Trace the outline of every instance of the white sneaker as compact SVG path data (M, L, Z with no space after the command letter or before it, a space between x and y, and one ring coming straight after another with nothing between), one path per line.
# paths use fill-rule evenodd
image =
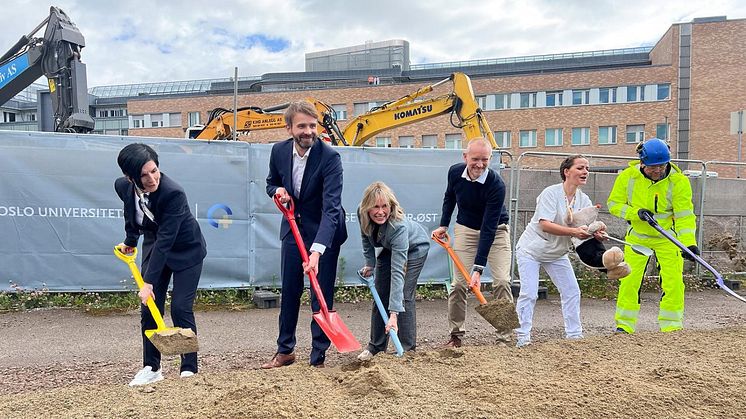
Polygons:
M370 350L364 349L357 357L357 359L361 361L366 361L371 360L374 356L374 354L369 351Z
M129 384L129 386L140 386L154 383L163 380L164 378L160 369L154 372L150 366L147 366L142 369L138 371L134 378Z
M530 345L531 343L530 337L518 337L517 340L516 344L516 348L523 348Z
M187 370L180 372L180 378L188 378L194 376L195 374L194 372Z

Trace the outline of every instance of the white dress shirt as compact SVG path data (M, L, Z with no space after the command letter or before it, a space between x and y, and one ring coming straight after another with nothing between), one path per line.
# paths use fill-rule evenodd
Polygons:
M298 152L295 144L293 144L292 151L292 156L293 162L292 171L293 193L294 197L299 197L300 195L302 181L310 153L311 149L307 149L304 155L302 157ZM311 251L315 251L323 255L326 248L324 245L317 243L313 243L310 249Z

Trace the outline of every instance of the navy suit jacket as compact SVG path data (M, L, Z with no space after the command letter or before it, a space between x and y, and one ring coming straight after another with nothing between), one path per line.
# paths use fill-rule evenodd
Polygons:
M293 152L294 142L292 138L274 145L271 151L266 191L273 198L278 187L284 187L293 198L296 218L305 245L308 249L315 242L330 248L339 248L347 238L344 210L341 203L341 196L343 183L341 157L332 147L317 138L311 147L301 185L300 196L295 196L292 177ZM279 239L284 240L290 233L289 222L283 217Z
M136 223L135 195L134 185L123 176L115 181L115 191L123 202L126 238L124 244L131 247L136 247L141 234L144 234L142 259L144 268L143 279L148 283L155 285L161 277L164 267L168 266L173 271L179 271L196 265L204 259L207 253L205 241L198 223L190 211L186 195L182 188L162 172L158 189L149 195L149 207L155 219L154 223L145 215L142 226Z

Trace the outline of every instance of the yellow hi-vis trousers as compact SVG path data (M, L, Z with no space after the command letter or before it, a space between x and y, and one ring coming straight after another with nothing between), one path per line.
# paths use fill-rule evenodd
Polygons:
M649 247L655 251L660 277L660 283L662 290L658 319L660 330L664 332L679 330L683 328L684 301L683 262L680 249L665 238L641 237L631 230L625 239L629 242ZM622 329L628 333L634 333L640 309L640 288L649 258L634 252L629 246L625 246L625 261L630 265L631 273L620 280L615 317L616 327Z

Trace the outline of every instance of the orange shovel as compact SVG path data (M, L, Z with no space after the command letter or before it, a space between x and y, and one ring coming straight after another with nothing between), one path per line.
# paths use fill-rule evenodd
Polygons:
M481 292L479 285L469 287L475 295L480 305L474 310L496 329L500 332L507 332L519 326L517 315L514 305L510 302L506 300L494 300L488 303ZM444 240L434 235L430 236L433 240L444 248L452 259L454 264L466 281L468 286L471 277L458 256L455 253L450 245L450 238L448 234L444 232Z

